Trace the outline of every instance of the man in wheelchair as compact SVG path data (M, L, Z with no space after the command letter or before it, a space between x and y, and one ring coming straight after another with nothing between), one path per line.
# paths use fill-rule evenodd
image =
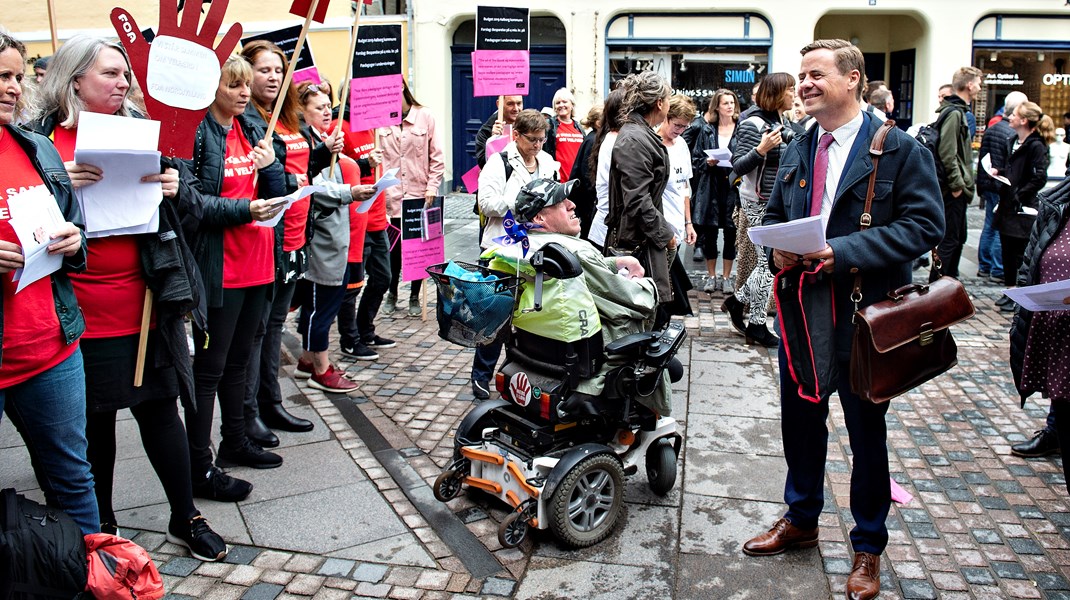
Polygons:
M615 368L634 362L635 356L606 356L605 347L627 335L650 331L659 299L653 279L646 278L638 260L631 256L605 257L589 242L578 237L581 229L574 203L567 198L575 181L562 184L551 180L537 179L525 185L517 196L514 215L518 229L525 229L530 247L525 253L518 244L498 246L484 253L492 269L519 273L524 283L513 321L515 332L510 345L511 357L522 354L526 362L571 378L575 398L570 403L582 413L584 398L593 399L603 396L607 375ZM667 416L671 413L668 373L661 372L644 386L649 389L635 395L635 399L658 415ZM542 269L539 261L553 261L557 276L542 281L540 299L534 282Z

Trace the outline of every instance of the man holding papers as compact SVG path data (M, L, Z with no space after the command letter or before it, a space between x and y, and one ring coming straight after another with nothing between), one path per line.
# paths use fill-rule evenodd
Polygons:
M853 329L851 316L857 306L850 298L856 274L861 276L861 307L882 299L887 292L911 281L911 262L941 239L943 232L940 193L932 160L916 142L894 127L888 134L878 169L869 229L859 231L872 162L868 148L882 122L860 109L864 59L858 48L843 40L819 40L803 48L798 91L808 112L820 125L796 137L784 153L763 223L767 225L821 215L826 223L826 245L819 251L803 254L772 248L768 251L769 268L776 273L823 261L822 271L833 279L835 330L810 331L810 339L832 336L839 373L837 385L854 456L851 484L851 510L856 524L850 535L856 558L846 588L848 598L874 598L879 592L879 557L889 540L885 521L891 503L884 415L889 405L864 402L850 390L849 359ZM789 510L769 530L744 544L743 553L754 556L774 555L793 548L811 548L818 543L818 519L824 505L824 469L828 436L828 399L813 402L800 398L782 343L779 356L784 453L788 468L784 496Z

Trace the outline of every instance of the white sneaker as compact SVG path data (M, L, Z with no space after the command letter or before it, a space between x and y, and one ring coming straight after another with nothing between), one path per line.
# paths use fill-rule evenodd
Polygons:
M735 283L736 279L735 274L723 280L722 290L725 295L735 294Z

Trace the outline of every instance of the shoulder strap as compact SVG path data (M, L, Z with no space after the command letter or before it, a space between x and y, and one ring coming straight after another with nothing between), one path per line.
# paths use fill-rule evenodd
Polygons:
M889 119L882 124L871 139L870 153L872 157L873 169L868 180L864 209L860 219L860 231L864 231L869 228L872 223L871 210L880 158L883 154L884 143L890 131L896 126L895 121ZM855 277L851 298L856 312L862 298L861 289L861 274L857 273Z
M507 150L503 150L498 153L502 159L504 167L505 173L505 180L507 183L513 173L514 167L510 163L508 154Z

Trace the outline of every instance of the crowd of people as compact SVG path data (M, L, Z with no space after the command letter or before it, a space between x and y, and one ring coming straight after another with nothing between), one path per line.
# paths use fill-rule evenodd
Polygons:
M130 409L172 512L166 535L201 560L222 560L228 548L195 507L194 498L236 502L249 496L253 483L228 475L221 467L277 468L283 464L274 430L308 432L314 425L284 409L279 384L283 323L295 308L302 351L294 372L315 389L346 394L358 386L329 360L330 330L337 322L341 355L366 362L397 343L376 333L376 315L396 313L399 302L401 201L436 202L446 167L435 119L404 85L401 123L374 131L350 131L348 106L337 106L328 81L283 87L287 55L271 42L253 41L223 63L214 100L197 128L192 160L161 159L159 172L141 179L162 188L158 235L88 236L74 191L97 184L108 174L74 158L80 116L89 113L150 118L134 100L130 61L121 44L76 35L26 80L26 49L18 40L0 33L0 155L4 155L0 207L7 213L8 198L37 187L52 194L66 223L49 233L48 254L63 256L61 268L16 294L11 274L25 262L12 225L0 220L3 333L0 406L27 441L36 475L49 503L66 510L86 533L119 530L112 504L117 410ZM845 194L866 198L865 152L897 105L885 82L865 82L862 53L844 40L820 40L803 48L800 74L769 73L755 86L747 109L732 90L718 89L698 107L651 70L629 74L579 122L570 90L557 91L550 115L524 106L523 96L505 96L477 134L479 246L493 255L519 223L536 223L550 233L578 239L575 250L614 278L613 265L645 281L656 328L691 310L681 251L688 245L705 265L704 293L724 295L720 308L746 343L779 349L786 463L785 516L742 548L758 557L816 545L822 508L828 405L800 399L780 340L768 326L775 275L806 266L834 283L834 318L826 329L807 333L835 339L839 392L855 457L852 495L854 565L846 586L853 597L873 598L879 589L879 559L888 537L885 521L890 505L884 404L864 403L847 382L852 312L911 280L918 258L933 251L932 274L959 277L968 206L977 191L986 211L976 273L1011 287L1070 279L1070 236L1065 235L1067 183L1045 192L1056 129L1043 108L1017 92L1007 95L999 115L982 127L979 161L975 162L972 104L981 90L982 71L964 66L941 91L935 156L898 127L888 132L878 173L883 181L869 228L859 232L863 202L839 202ZM1013 315L1012 369L1023 398L1037 391L1053 400L1047 427L1011 451L1023 456L1043 456L1070 442L1070 372L1064 368L1064 313L1028 313L1004 296L996 304ZM748 228L821 215L828 240L825 249L802 256L753 244ZM477 347L471 373L472 394L487 399L501 343ZM366 213L356 207L373 196L377 170L397 168L401 184L380 195ZM420 315L422 279L409 284L407 314ZM553 202L519 201L533 188L550 189ZM321 189L287 207L284 197L310 184ZM218 449L211 442L217 398L222 421ZM143 380L135 384L141 350L147 356ZM491 141L505 136L505 148L487 153Z
M0 32L0 151L5 161L0 198L0 271L3 275L4 352L0 370L0 407L22 433L47 502L66 511L85 533L120 531L113 503L117 410L131 409L147 455L172 509L166 537L203 561L223 560L228 547L197 509L194 498L236 502L249 496L254 484L227 474L223 467L277 468L283 464L274 430L309 432L314 424L284 409L279 384L283 323L294 309L303 350L294 373L314 388L345 394L358 386L328 359L329 334L336 321L343 337L342 354L361 360L376 360L375 350L395 343L375 333L374 318L399 273L391 265L388 216L397 219L401 199L417 198L428 206L437 196L444 168L441 139L433 118L405 87L401 124L372 131L349 132L346 111L336 109L328 81L283 87L286 54L269 41L252 41L222 63L214 98L197 127L192 159L161 158L159 172L140 179L163 190L155 234L88 235L75 191L97 185L110 174L75 158L80 118L89 112L139 119L151 117L133 95L136 82L122 44L81 34L67 40L51 58L35 61L35 82L26 77L26 49L20 41ZM18 291L12 273L26 263L10 221L9 200L38 187L54 197L65 224L48 233L48 254L62 256L62 268ZM400 185L377 197L366 212L356 208L374 195L375 168L399 168ZM212 444L212 424L217 398L221 417L218 447ZM291 203L284 197L310 185L317 191ZM269 122L277 109L277 124L268 137Z

